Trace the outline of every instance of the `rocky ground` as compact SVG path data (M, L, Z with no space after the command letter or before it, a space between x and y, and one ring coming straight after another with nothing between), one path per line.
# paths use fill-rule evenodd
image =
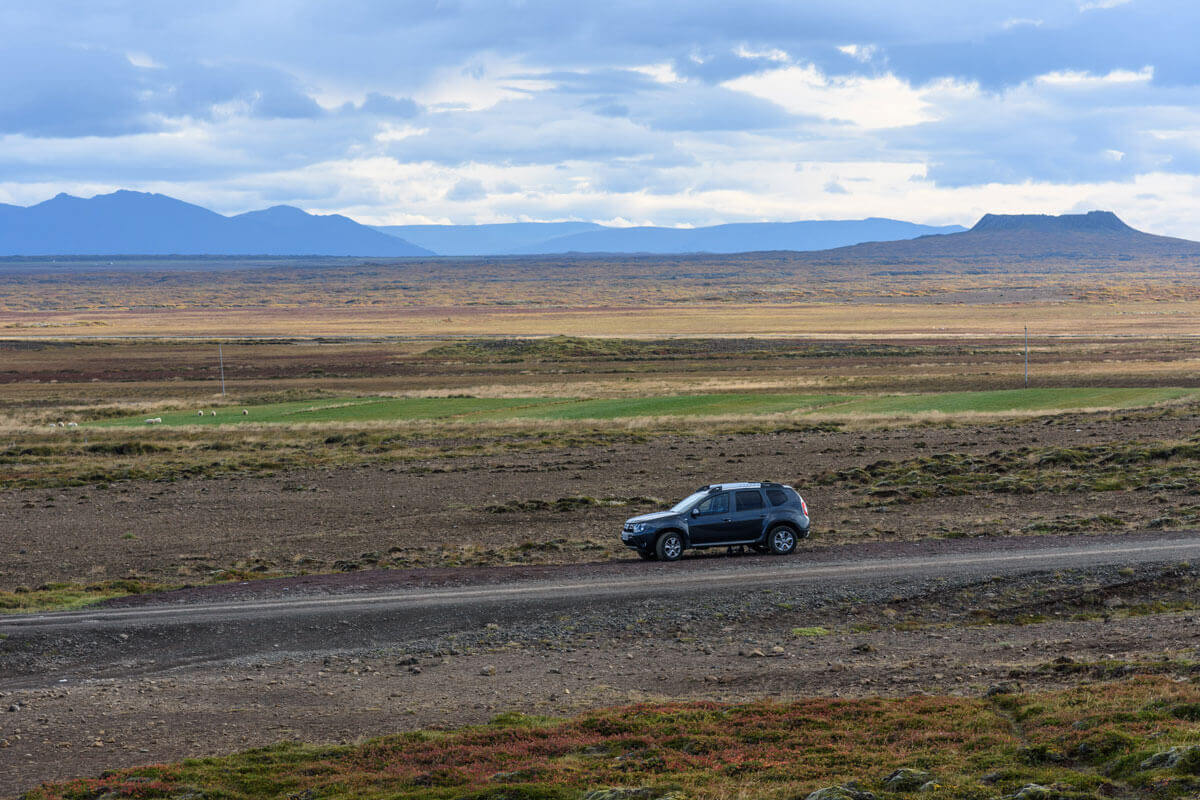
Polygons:
M896 499L853 478L836 477L885 460L901 464L942 454L980 457L1034 448L1042 452L1144 441L1185 440L1196 432L1199 421L1188 413L1070 415L1019 422L846 431L809 431L720 436L670 436L569 449L534 450L498 455L422 459L417 462L212 479L126 482L58 489L0 491L0 530L20 532L0 539L0 591L58 581L87 582L136 576L174 585L205 583L219 578L376 568L591 562L623 553L615 534L624 519L687 495L702 483L743 479L773 479L792 483L803 493L812 511L814 540L829 543L926 538L1189 527L1200 514L1193 481L1134 485L1132 489L1096 491L1081 487L1025 492L973 490L959 495ZM1068 463L1025 478L1028 487Z

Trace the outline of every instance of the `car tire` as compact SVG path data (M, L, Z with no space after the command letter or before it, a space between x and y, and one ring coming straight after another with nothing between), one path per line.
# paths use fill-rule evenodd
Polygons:
M677 561L682 555L684 547L683 540L680 534L675 532L667 532L658 538L655 549L658 560L669 562Z
M641 559L649 561L657 560L658 556L656 550L650 550L638 549L637 552Z
M776 555L785 555L794 551L797 543L797 536L794 529L786 525L777 525L768 530L766 543L770 553Z

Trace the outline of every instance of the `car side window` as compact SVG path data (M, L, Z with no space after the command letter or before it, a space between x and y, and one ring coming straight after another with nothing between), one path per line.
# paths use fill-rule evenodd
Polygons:
M780 489L767 489L767 496L772 506L778 506L786 504L788 501L788 497L784 490Z
M696 507L699 515L727 513L729 508L729 498L727 493L719 493L705 499Z
M736 507L737 511L746 511L764 508L764 504L761 493L757 490L740 490L736 492Z

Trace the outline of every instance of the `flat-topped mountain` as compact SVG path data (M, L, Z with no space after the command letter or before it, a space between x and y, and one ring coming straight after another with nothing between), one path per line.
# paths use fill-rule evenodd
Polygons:
M1019 214L1020 215L986 214L969 230L976 232L1003 231L1032 231L1054 233L1076 232L1093 233L1139 233L1110 211L1091 211L1083 214L1045 215Z
M864 260L912 263L927 259L998 259L1002 260L1081 259L1085 260L1160 257L1200 256L1200 242L1145 233L1129 226L1110 211L1093 211L1085 214L1047 215L1016 215L986 214L971 229L958 233L921 237L905 241L871 242L831 250L814 255L840 261Z
M0 205L0 255L111 255L130 254L163 255L299 255L396 257L433 255L430 251L338 215L313 215L285 205L229 217L164 195L127 191L119 191L86 199L64 194L30 207Z

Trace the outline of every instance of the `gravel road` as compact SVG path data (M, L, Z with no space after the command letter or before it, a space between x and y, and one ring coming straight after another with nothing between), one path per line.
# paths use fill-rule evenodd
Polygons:
M562 617L644 604L682 611L711 608L715 599L784 588L814 595L853 592L866 601L891 598L898 590L926 592L947 579L958 581L1052 570L1176 563L1200 559L1200 536L1173 533L1115 537L1088 536L1009 540L973 544L962 553L930 541L892 545L890 556L849 557L850 548L811 551L790 556L691 560L675 564L627 563L618 572L599 564L593 576L582 568L562 568L575 576L565 580L551 567L539 576L491 584L319 596L311 583L299 596L210 601L200 592L187 595L190 601L0 618L0 666L6 677L0 686L46 685L64 678L147 674L191 664L386 646L400 642L457 635L491 625L507 629ZM52 662L40 656L51 649L56 654Z

